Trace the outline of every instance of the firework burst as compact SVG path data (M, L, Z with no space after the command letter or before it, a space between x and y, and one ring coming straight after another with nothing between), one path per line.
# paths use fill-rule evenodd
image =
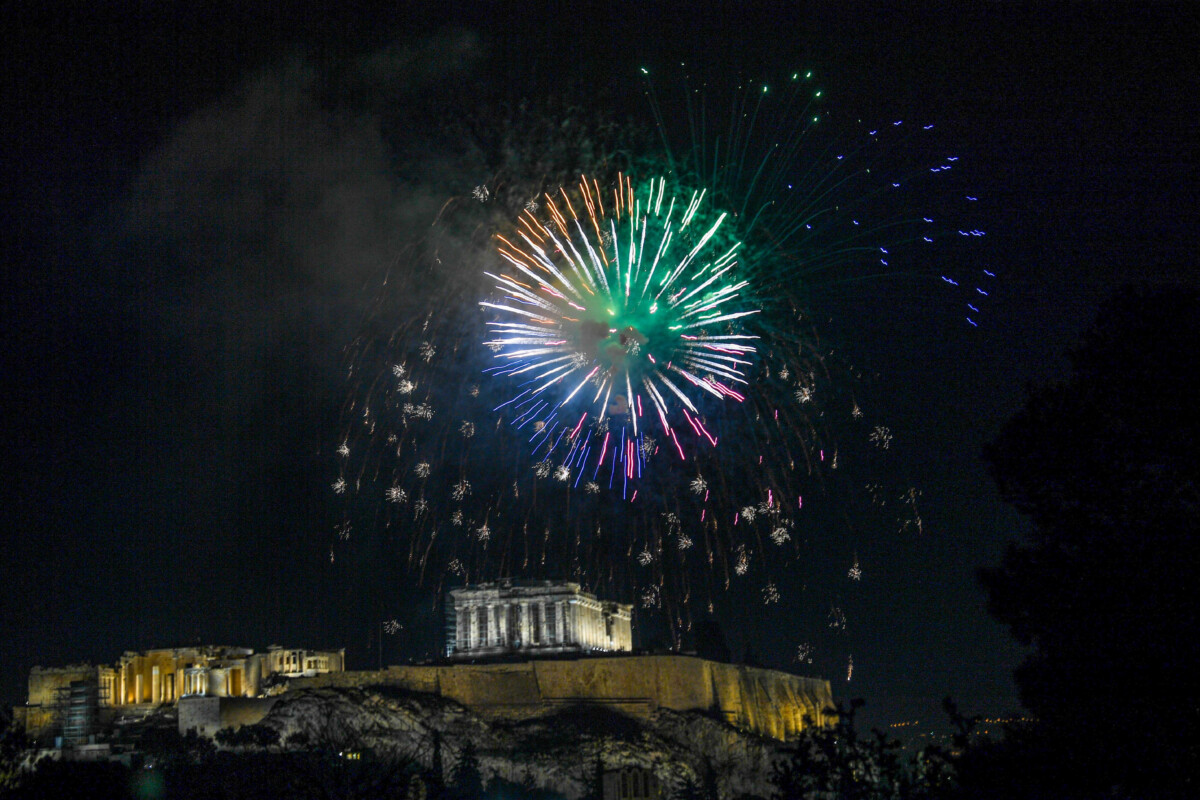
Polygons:
M512 423L520 429L534 421L534 453L542 459L559 461L559 470L593 466L593 478L608 459L621 464L624 483L640 477L645 467L647 417L652 418L682 460L695 443L717 446L696 393L706 393L718 401L743 401L757 336L745 332L740 322L760 311L745 306L746 281L737 279L739 241L715 251L726 213L713 220L701 213L705 192L694 192L686 202L665 195L666 181L660 177L636 192L631 178L619 176L607 201L596 180L581 179L575 198L562 189L557 197L546 194L544 219L524 210L510 238L498 235L498 250L509 270L488 276L496 280L497 298L480 304L500 315L487 323L494 337L483 343L493 348L501 364L489 371L513 381L520 392L498 408L511 407Z
M754 110L760 98L751 97L748 116L779 141L757 157L738 115L719 157L699 146L692 154L614 163L607 155L528 177L549 149L497 181L463 183L485 188L448 199L426 241L408 248L371 300L369 321L346 353L351 389L335 439L331 491L357 529L352 543L334 537L336 548L361 547L371 531L385 543L396 570L440 590L444 584L500 578L571 578L606 596L635 601L678 631L689 626L691 609L710 609L735 593L763 612L803 601L814 539L838 537L839 559L828 571L832 582L845 582L847 560L861 543L833 526L869 465L889 456L890 432L855 394L855 371L831 354L809 312L814 281L856 281L882 268L896 269L943 237L945 227L906 207L902 224L879 210L878 198L896 198L910 183L947 176L915 169L895 176L874 148L887 129L846 150L801 147L822 113L797 104L798 137ZM827 624L841 635L846 625L839 599ZM809 593L817 629L830 603ZM905 508L919 530L914 492ZM631 172L662 176L635 185Z

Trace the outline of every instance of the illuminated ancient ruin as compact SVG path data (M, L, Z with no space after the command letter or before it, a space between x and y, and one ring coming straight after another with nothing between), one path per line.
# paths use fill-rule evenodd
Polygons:
M596 599L595 595L583 591L578 583L544 581L506 582L482 584L451 590L446 601L446 656L455 659L469 659L508 654L547 654L632 651L631 605Z

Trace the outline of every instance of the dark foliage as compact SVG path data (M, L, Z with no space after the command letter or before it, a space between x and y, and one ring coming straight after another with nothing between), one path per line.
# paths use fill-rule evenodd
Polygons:
M139 776L120 763L90 763L68 762L44 758L38 764L34 770L20 781L19 785L2 795L13 800L75 800L79 798L90 798L94 800L133 800L136 796L135 789L152 782L136 780Z
M12 724L11 720L0 711L0 793L13 788L17 785L19 778L19 768L25 752L30 744L23 729Z
M460 752L454 768L449 796L463 800L473 800L482 796L483 792L483 780L474 744L468 740L464 745Z
M263 749L280 746L280 733L274 728L264 725L246 725L235 728L226 728L217 732L214 737L218 743L225 747L234 748L248 748Z
M773 779L779 800L794 800L817 797L841 800L882 800L893 798L917 798L930 796L928 785L899 754L900 742L877 730L864 737L856 729L855 716L865 702L855 698L848 707L838 706L836 725L826 728L811 728L793 747L790 758L777 763Z
M1127 289L1109 303L1070 359L1073 369L1065 381L1034 390L1026 404L985 452L1001 494L1033 522L1028 537L1008 549L1000 566L981 572L991 612L1033 651L1015 674L1023 703L1041 720L1034 730L1009 738L996 760L1015 759L1013 773L1026 782L1036 777L1048 782L1035 790L1041 796L1195 797L1200 790L1194 774L1200 759L1200 641L1196 638L1198 598L1194 588L1200 529L1200 407L1194 387L1200 372L1200 298L1193 289Z

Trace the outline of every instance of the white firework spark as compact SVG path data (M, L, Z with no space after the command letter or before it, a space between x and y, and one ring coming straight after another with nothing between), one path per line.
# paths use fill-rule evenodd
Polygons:
M465 438L472 438L475 434L475 423L468 421L463 421L459 429L460 434Z
M403 378L407 371L404 365L400 364L393 364L392 371L395 377L399 378Z
M678 549L683 550L690 549L693 545L693 541L686 533L680 533L677 539L677 545Z
M489 526L485 523L476 529L476 534L479 541L485 543L489 541L491 532Z
M871 442L881 449L889 449L893 437L888 427L880 425L875 427L868 438Z
M406 379L401 379L397 385L397 392L402 395L410 394L415 390L416 385L413 381Z
M450 518L453 525L457 527L462 525L464 520L463 512L460 510L456 510L451 514Z
M549 476L553 466L547 461L541 461L533 466L533 470L538 478L545 478Z
M740 513L741 518L748 522L753 522L756 516L758 510L753 506L744 506Z
M796 662L811 664L814 651L814 647L808 643L801 643L797 648L795 659Z
M436 354L436 347L431 343L427 341L421 344L418 351L422 359L427 363L431 361Z
M647 549L643 549L636 557L640 566L647 566L652 562L653 558L652 554Z
M427 478L431 472L431 467L429 463L425 462L420 462L414 466L414 473L419 478Z
M600 487L598 483L590 481L585 484L585 492L589 494L596 494L600 491Z
M559 465L554 471L554 479L560 482L565 482L571 477L570 469L564 465Z
M902 521L901 532L914 531L919 534L923 533L923 521L918 508L917 501L922 494L920 490L912 486L899 498L901 502L907 506L908 510L907 515Z
M791 539L790 535L785 526L777 526L771 531L770 536L773 543L777 545L782 545Z
M765 605L777 604L780 600L780 594L778 589L773 582L768 582L763 589L763 601Z
M488 188L485 184L479 184L472 191L472 195L478 202L486 202L490 196L490 192Z
M406 501L408 496L407 492L402 487L394 485L388 488L385 493L386 498L389 502L396 503L402 503Z
M350 453L347 441L343 441L343 443L337 448L336 453L340 456L344 457L348 457Z
M455 501L460 501L471 494L471 484L464 479L462 479L454 485L451 492L451 496Z
M434 412L432 407L427 403L416 404L410 403L405 403L402 407L402 413L405 418L414 418L426 421L432 419Z
M862 573L857 556L856 556L852 565L848 571L848 576L851 580L860 581L862 576Z
M845 615L841 608L837 606L832 606L829 613L828 619L830 629L845 631L847 622Z
M703 493L707 488L707 483L702 476L699 476L691 481L690 486L692 493L698 495Z
M347 485L343 477L339 477L331 485L335 494L342 494L346 491Z
M748 570L749 564L749 556L744 545L737 546L737 552L734 569L735 573L739 576L744 576Z

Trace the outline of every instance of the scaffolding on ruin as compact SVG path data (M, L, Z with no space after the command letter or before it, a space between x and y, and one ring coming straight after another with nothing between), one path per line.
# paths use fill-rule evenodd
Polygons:
M107 688L99 686L96 681L77 680L57 690L55 709L63 747L74 747L89 743L91 738L99 730L99 707L102 702L107 702Z

